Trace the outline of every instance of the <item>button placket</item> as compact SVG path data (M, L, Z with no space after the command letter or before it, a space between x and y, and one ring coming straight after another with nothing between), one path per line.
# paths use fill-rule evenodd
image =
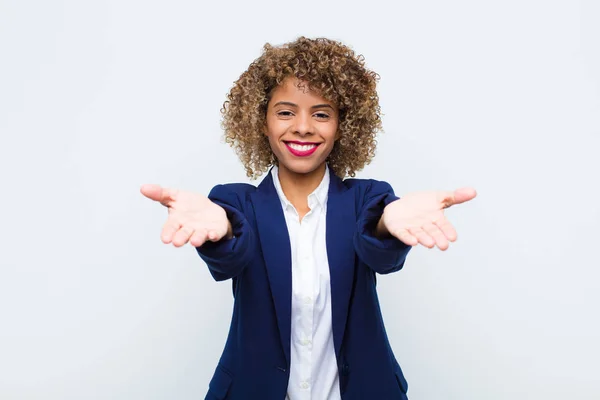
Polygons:
M315 380L314 391L312 375L321 371L321 366L315 364L324 354L320 346L325 338L319 324L323 323L328 327L327 322L323 322L323 314L330 314L331 310L326 307L330 295L323 282L329 283L329 275L322 277L323 268L328 269L326 254L325 227L325 212L327 196L326 192L329 185L329 172L326 172L322 185L307 198L309 210L301 220L296 209L287 201L284 209L292 250L292 347L288 398L300 400L308 400L313 397L313 391L316 397L320 397L320 378ZM280 187L276 184L280 198L285 198ZM329 357L335 358L335 353L332 347ZM327 360L327 368L331 368L331 360ZM319 348L313 347L319 342Z

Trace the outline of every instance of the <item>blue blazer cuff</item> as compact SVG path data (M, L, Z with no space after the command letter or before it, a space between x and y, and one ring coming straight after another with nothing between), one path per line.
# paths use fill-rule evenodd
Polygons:
M217 242L206 241L202 246L196 248L199 255L207 265L211 274L216 281L220 281L228 279L238 275L252 259L254 236L251 227L243 214L233 207L225 203L213 199L212 201L222 207L223 207L232 226L233 238L229 239L224 239Z
M357 223L357 230L354 240L355 251L360 259L377 273L384 274L397 271L403 267L406 257L412 246L407 245L394 237L380 239L374 236L374 232L385 207L392 202L399 199L398 197L389 192L383 193L371 199L364 209Z

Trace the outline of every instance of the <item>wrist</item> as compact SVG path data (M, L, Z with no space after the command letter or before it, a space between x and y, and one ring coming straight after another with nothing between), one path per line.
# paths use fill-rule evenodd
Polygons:
M374 236L380 239L389 237L391 235L386 227L384 222L384 218L383 213L377 224L375 229Z
M230 221L228 219L228 226L226 236L225 234L224 239L229 240L233 238L234 237L233 232L232 226Z

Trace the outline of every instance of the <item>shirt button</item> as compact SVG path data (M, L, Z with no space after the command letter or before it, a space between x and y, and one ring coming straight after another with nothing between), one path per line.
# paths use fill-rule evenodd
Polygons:
M308 389L310 385L309 384L308 382L302 382L300 386L303 389Z
M308 296L304 298L304 303L307 304L307 305L312 303L312 298Z
M311 340L308 340L306 339L301 341L301 345L306 346L307 346L311 344Z

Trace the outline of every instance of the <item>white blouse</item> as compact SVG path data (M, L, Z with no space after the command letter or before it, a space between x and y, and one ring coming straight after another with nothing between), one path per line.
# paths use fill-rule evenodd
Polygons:
M321 184L308 197L309 212L299 222L299 215L294 207L284 195L278 176L278 169L276 165L271 171L274 185L281 202L289 234L292 260L291 352L291 365L286 400L340 400L339 377L333 341L330 277L326 243L326 221L327 201L330 179L328 166Z

